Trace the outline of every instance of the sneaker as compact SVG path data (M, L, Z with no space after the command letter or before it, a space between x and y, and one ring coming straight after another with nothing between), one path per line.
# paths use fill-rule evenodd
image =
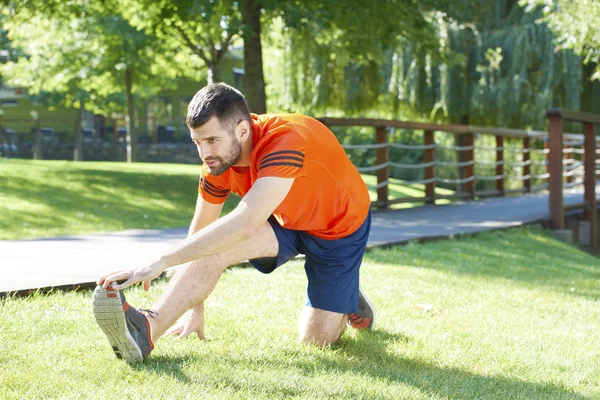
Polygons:
M375 314L374 308L372 304L362 291L362 288L359 287L359 291L358 312L348 314L348 323L352 328L359 329L371 329L374 322Z
M118 358L128 361L142 361L147 357L154 347L151 337L151 330L148 318L144 313L130 306L121 291L108 289L98 285L94 291L92 308L97 323L107 337L113 350ZM151 316L157 312L151 310L144 310Z

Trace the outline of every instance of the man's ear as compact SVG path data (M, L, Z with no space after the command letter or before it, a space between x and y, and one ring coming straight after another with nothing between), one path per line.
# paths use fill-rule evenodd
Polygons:
M245 141L249 138L251 138L252 131L251 126L247 120L243 120L238 123L236 130L239 136L240 140L240 141L244 142Z

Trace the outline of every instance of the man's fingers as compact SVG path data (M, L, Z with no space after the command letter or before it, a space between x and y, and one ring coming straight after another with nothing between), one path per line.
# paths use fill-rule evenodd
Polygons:
M183 329L181 333L175 338L175 340L179 340L184 338L188 336L192 332L185 329Z
M115 272L100 278L99 283L101 285L106 289L112 288L116 290L117 281L126 281L130 279L133 273L126 271L121 271L119 272Z
M113 282L112 287L112 289L117 290L122 290L134 284L135 283L137 283L137 280L135 280L135 276L132 276L124 282L118 284L115 282Z
M178 335L183 331L183 327L182 325L178 325L178 326L173 327L168 330L167 330L165 334L168 335L173 336Z
M143 282L143 288L145 291L149 291L149 290L151 286L151 280L148 280Z

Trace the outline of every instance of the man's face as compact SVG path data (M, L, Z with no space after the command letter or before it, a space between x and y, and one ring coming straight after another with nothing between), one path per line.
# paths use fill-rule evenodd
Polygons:
M200 157L206 165L210 174L216 176L223 174L228 169L239 161L242 151L242 147L241 143L235 135L235 132L229 132L221 127L220 123L216 117L212 117L207 123L197 128L190 130L190 135L192 140L196 146Z

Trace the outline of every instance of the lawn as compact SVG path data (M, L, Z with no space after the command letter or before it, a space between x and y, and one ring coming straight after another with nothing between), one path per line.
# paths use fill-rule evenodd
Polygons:
M116 359L91 314L91 292L61 292L0 300L0 398L15 398L276 399L289 398L312 399L600 399L600 306L600 265L597 258L551 238L546 232L530 228L486 233L473 237L373 250L367 254L362 271L363 286L377 307L376 326L372 332L347 331L338 345L322 350L297 343L296 321L304 300L306 280L300 260L292 262L270 275L262 275L250 268L229 268L206 304L207 340L162 338L146 363L132 366ZM130 304L149 308L166 284L162 279L147 293L135 288L126 291Z
M0 159L0 240L19 239L115 231L127 229L155 229L188 226L194 211L200 167L195 165L135 163L86 162L14 160ZM390 185L391 198L423 196L423 185L404 186L396 182ZM233 209L240 198L232 194L224 207L224 214ZM374 176L364 176L370 186L377 182ZM376 192L371 190L371 198L376 199ZM446 193L442 188L438 193ZM408 203L402 206L412 206Z

